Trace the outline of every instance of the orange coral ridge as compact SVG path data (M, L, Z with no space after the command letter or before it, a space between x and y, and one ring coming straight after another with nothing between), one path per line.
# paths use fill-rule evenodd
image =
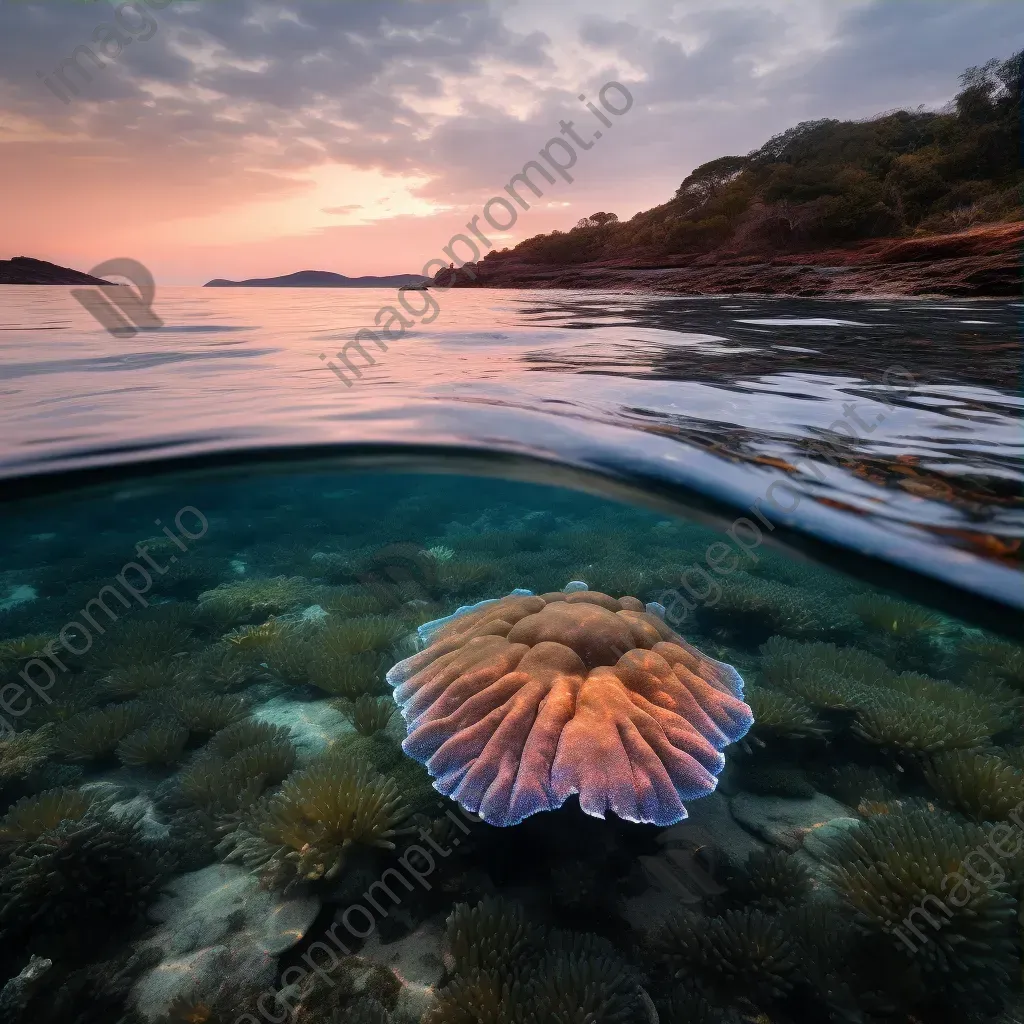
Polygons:
M602 818L608 810L627 820L667 826L688 816L682 802L712 793L725 760L720 750L745 735L752 722L751 710L742 700L743 680L732 666L704 657L633 596L616 599L595 591L533 595L520 593L464 610L430 633L427 649L395 665L387 675L409 731L402 749L427 767L437 789L493 825L510 826L537 812L558 808L575 793L584 812Z

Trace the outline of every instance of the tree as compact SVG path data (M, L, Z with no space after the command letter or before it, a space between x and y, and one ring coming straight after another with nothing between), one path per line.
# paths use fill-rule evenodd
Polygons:
M738 156L725 156L699 166L685 178L677 190L676 199L690 198L695 206L703 205L719 193L721 189L745 170L749 163L748 157Z
M581 218L577 223L577 228L584 229L598 227L603 227L610 224L619 222L616 213L598 212L587 217Z

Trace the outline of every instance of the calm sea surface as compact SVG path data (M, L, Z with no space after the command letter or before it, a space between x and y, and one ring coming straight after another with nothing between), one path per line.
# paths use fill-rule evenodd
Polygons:
M682 483L745 507L758 498L778 517L898 560L922 563L1005 592L1020 581L1000 567L1018 567L1023 528L1020 304L1002 302L703 299L564 292L459 291L437 296L441 310L432 324L418 323L380 353L348 387L319 358L338 363L335 353L395 297L390 291L163 288L154 307L166 326L121 340L108 336L63 287L6 287L0 290L0 471L9 494L17 474L123 459L269 445L364 442L458 444L493 452L521 452L627 476Z

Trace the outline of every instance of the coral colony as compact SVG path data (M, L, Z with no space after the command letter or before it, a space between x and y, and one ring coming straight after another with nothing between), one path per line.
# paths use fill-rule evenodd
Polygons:
M687 816L682 801L711 793L725 761L720 750L744 736L751 723L750 709L742 703L742 681L733 668L705 657L680 638L638 600L578 590L537 596L521 592L497 601L485 601L426 634L431 638L427 649L393 667L387 677L410 732L402 748L428 768L438 790L495 826L515 825L531 814L560 807L575 793L584 812L601 818L610 810L624 820L669 826Z
M698 1022L993 1024L1021 1018L1020 898L1024 849L1024 650L1004 639L827 571L748 544L715 599L697 603L673 628L659 603L721 538L714 531L589 497L520 483L364 474L195 484L182 531L147 537L159 512L144 494L123 498L116 527L99 498L9 521L0 537L0 591L31 595L0 609L0 701L10 718L0 742L0 1007L11 1024L633 1024ZM29 679L46 695L28 704Z

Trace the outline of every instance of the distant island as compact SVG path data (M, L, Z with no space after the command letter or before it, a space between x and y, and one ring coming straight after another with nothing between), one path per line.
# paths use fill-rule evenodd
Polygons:
M316 288L384 288L418 286L425 284L428 279L422 275L404 274L385 276L375 276L349 277L331 272L306 270L278 277L232 281L224 279L215 279L206 283L203 287L293 287Z
M818 120L798 124L747 155L722 156L692 170L669 201L624 221L604 210L584 218L569 230L537 235L453 272L441 270L433 280L441 286L532 288L611 288L697 294L735 293L822 296L877 294L1020 297L1024 219L1021 202L1021 90L1023 50L1007 60L970 68L961 77L961 91L942 111L895 110L865 121Z
M113 283L85 273L33 258L21 256L16 256L9 260L0 260L0 284L23 285L108 285Z

